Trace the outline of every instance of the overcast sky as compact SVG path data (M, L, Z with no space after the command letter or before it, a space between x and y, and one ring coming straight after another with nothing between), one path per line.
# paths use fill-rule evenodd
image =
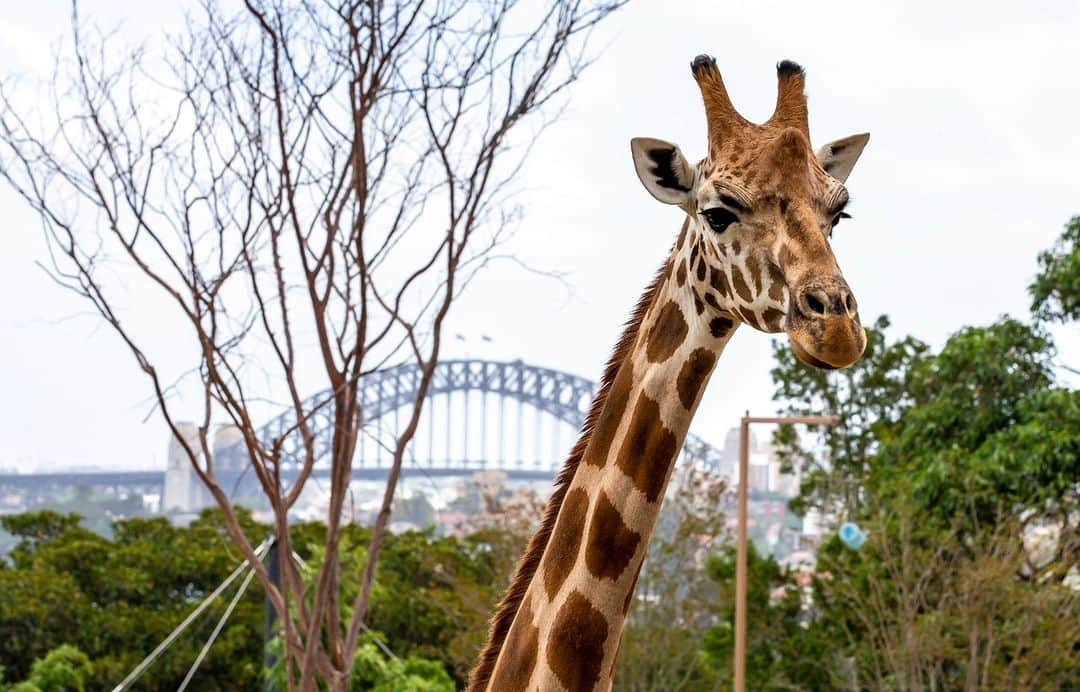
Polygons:
M449 341L448 357L468 355L530 362L596 379L626 315L682 224L679 210L656 203L641 187L631 166L628 142L635 135L673 140L694 160L704 153L705 131L700 97L687 67L695 54L714 54L736 106L750 120L766 120L774 103L776 62L787 57L805 66L814 145L857 132L871 131L871 142L847 183L854 201L834 238L834 250L859 303L864 323L885 312L894 320L893 336L911 333L937 346L962 325L989 323L1004 313L1027 317L1027 286L1036 271L1036 253L1051 244L1070 215L1080 213L1080 48L1080 3L1070 0L1030 3L1004 2L653 2L637 0L600 30L595 46L607 49L577 85L562 120L549 129L521 175L526 216L510 249L533 266L567 273L569 288L510 266L495 267L474 284L454 312L450 331L469 338ZM75 297L54 286L34 264L46 255L37 219L3 187L4 242L0 260L0 467L53 468L79 465L163 467L167 441L165 426L149 410L147 382L117 340ZM744 409L771 412L770 337L743 328L721 358L692 429L717 444ZM67 0L36 0L0 23L0 63L4 75L47 77L51 66L50 47L63 38L69 11ZM154 45L180 14L175 2L86 0L82 16ZM1080 335L1055 331L1063 361L1080 366Z

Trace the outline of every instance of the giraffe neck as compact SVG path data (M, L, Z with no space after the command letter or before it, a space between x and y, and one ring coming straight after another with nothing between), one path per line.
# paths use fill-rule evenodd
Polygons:
M671 267L682 266L682 236L656 287L631 344L620 361L602 407L593 424L584 451L560 499L557 518L494 663L487 690L610 690L620 639L642 561L656 523L665 489L701 394L718 357L738 322L727 313L703 317L704 308Z

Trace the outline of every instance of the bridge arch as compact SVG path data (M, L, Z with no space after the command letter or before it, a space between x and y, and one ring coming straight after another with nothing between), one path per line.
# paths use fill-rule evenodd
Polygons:
M434 399L441 395L476 392L522 403L576 430L580 429L596 388L595 382L569 373L529 364L519 360L506 362L477 359L454 359L438 362L434 372L425 407L431 407ZM361 381L360 396L365 425L377 424L380 419L413 402L420 385L421 370L412 363L388 367L374 372ZM329 391L323 391L303 402L306 409L316 411L311 420L318 460L329 454L332 430L332 413L329 406L323 405L329 398ZM683 457L717 470L721 460L721 451L691 433L684 444ZM290 411L268 421L259 431L264 440L286 435L295 421ZM299 436L294 433L286 438L283 450L285 458L299 459L303 452ZM548 469L553 475L563 463L567 449L560 452L561 456L548 460ZM358 459L353 463L356 468L381 468L389 465L389 461L368 463ZM512 468L499 459L485 468L520 469L519 458ZM461 472L467 472L473 468L462 464Z

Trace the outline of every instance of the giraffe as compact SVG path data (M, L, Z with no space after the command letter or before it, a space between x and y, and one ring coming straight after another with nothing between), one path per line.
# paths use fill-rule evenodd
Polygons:
M864 133L835 141L814 152L810 148L803 68L785 59L777 65L778 93L774 114L762 125L750 123L735 111L713 57L701 55L690 64L704 103L709 153L694 167L675 144L652 138L634 138L630 145L636 172L647 191L662 203L678 206L687 215L672 249L633 311L609 361L580 436L558 477L542 520L491 623L488 642L470 678L469 691L610 690L621 637L637 578L675 461L703 391L723 348L742 323L765 333L785 332L798 359L821 370L844 367L858 361L867 343L854 300L831 249L832 228L844 218L848 195L844 183L870 137Z

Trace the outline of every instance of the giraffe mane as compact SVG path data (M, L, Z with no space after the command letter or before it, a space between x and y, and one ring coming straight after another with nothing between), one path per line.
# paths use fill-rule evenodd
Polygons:
M480 692L486 688L498 657L520 605L535 574L546 547L566 494L591 438L595 424L603 409L614 381L637 339L642 322L670 268L670 252L669 257L660 268L641 296L625 324L624 329L607 363L598 389L582 427L579 437L556 478L553 491L545 509L539 529L534 534L516 568L514 576L490 624L487 643L470 675L468 692Z

